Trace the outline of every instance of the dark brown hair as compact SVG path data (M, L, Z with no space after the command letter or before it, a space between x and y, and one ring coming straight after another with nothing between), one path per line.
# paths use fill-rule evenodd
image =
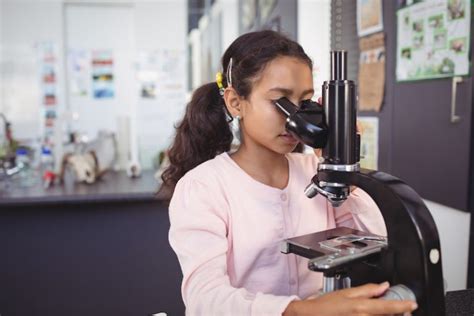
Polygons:
M226 110L224 101L215 82L211 82L202 86L195 90L188 105L183 119L176 127L176 135L173 143L168 152L170 165L162 174L163 185L160 191L166 191L168 198L172 195L175 185L182 176L191 169L223 152L229 151L233 137L232 133L226 118ZM312 62L298 43L275 31L266 30L244 34L239 37L228 47L222 58L223 80L225 86L229 82L225 75L230 60L232 57L232 85L239 95L246 98L250 95L253 81L270 61L278 57L287 56L298 58L307 64L312 70Z

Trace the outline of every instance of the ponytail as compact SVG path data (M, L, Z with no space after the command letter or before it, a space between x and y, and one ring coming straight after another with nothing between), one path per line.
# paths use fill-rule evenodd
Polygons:
M177 182L183 176L190 170L202 163L213 158L219 154L230 150L233 137L231 130L226 118L224 101L222 97L219 93L219 89L216 83L209 83L200 87L193 93L192 98L187 106L183 120L176 127L176 135L173 143L168 152L170 166L164 170L161 177L163 181L159 194L165 193L166 197L171 197Z

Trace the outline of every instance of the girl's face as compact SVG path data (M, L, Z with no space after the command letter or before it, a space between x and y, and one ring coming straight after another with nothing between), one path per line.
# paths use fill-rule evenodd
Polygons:
M304 100L311 99L314 93L313 86L312 73L310 67L305 63L297 58L284 56L286 57L279 57L268 63L253 85L251 94L241 105L241 130L246 145L253 144L264 147L276 153L285 154L293 151L297 144L296 140L286 132L285 127L286 120L284 116L276 107L272 102L282 97L286 97L293 103L299 105Z

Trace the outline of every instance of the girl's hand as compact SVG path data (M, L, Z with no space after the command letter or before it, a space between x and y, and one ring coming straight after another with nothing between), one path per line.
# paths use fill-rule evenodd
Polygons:
M303 315L322 316L355 315L359 316L366 315L387 315L404 313L414 311L417 307L416 302L406 300L404 301L394 301L379 299L376 298L380 296L390 287L387 281L381 284L367 284L362 286L331 292L323 295L315 299L309 299L301 301L294 301L289 304L283 315L286 316L296 316Z

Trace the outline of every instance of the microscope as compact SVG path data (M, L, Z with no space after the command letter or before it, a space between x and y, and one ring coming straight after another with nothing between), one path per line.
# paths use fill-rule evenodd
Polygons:
M298 107L284 97L273 103L286 117L286 130L301 142L314 148L322 148L324 161L319 164L317 173L305 190L306 197L311 198L319 194L323 196L335 207L342 205L349 195L351 186L356 186L370 195L380 210L387 228L387 236L379 236L370 233L342 227L288 239L283 242L281 252L292 253L309 259L308 266L310 270L323 273L323 293L373 282L389 281L392 287L380 298L394 300L415 300L419 306L414 315L445 315L445 300L440 243L437 229L430 212L418 194L400 179L386 173L360 168L360 137L356 129L356 86L353 81L347 79L347 51L332 51L331 56L331 80L323 82L322 91L322 107L311 100Z

